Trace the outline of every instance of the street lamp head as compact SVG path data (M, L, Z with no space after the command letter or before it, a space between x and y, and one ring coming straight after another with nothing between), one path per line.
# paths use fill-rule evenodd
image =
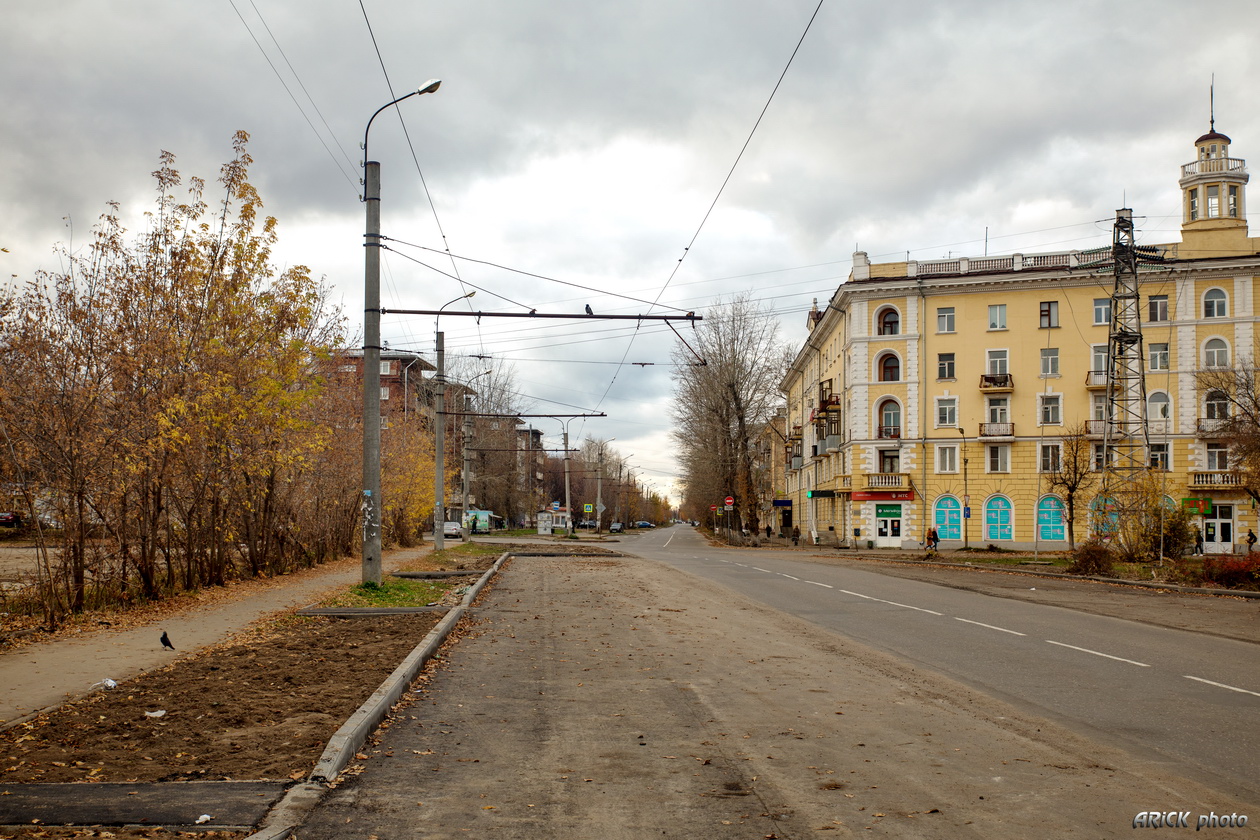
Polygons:
M432 79L427 82L417 90L417 94L424 94L436 92L439 88L441 84L441 79Z

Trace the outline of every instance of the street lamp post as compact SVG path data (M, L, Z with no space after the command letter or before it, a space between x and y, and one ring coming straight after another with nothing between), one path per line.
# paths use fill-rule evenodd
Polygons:
M440 330L440 314L447 306L475 295L475 290L449 301L439 308L435 321L435 350L437 371L435 377L435 468L434 473L435 495L434 520L434 550L442 550L444 546L444 533L445 517L444 468L445 426L446 422L445 401L444 335Z
M379 113L412 96L437 91L441 80L431 80L422 87L379 108L367 122L364 139L364 200L366 208L365 253L365 305L363 403L363 519L362 582L379 585L381 578L381 521L383 509L381 494L380 443L380 170L378 162L370 160L368 154L368 138L372 122Z

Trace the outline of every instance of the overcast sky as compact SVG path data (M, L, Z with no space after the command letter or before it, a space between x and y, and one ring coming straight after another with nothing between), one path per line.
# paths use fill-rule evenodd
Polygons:
M1216 73L1216 128L1234 138L1233 156L1260 159L1259 4L1252 0L1095 2L1064 0L825 0L777 92L774 88L816 9L818 0L458 0L200 0L1 0L0 73L4 86L0 139L0 270L13 283L57 267L55 243L79 248L111 199L133 220L151 206L158 154L172 151L183 174L214 179L238 128L251 133L252 181L280 225L279 257L327 279L357 332L362 322L364 217L359 184L363 129L374 110L432 78L443 79L439 93L408 100L373 123L370 155L382 165L384 235L483 263L395 245L403 253L486 290L467 303L483 311L670 314L673 307L702 314L720 296L748 290L779 315L784 339L799 345L811 300L825 300L847 275L855 246L879 260L983 254L995 254L1108 245L1115 208L1133 207L1145 243L1179 239L1178 166L1194 159L1192 141L1208 129L1210 78ZM535 413L605 411L608 418L570 423L572 435L603 437L661 490L670 490L674 467L669 432L671 334L659 324L591 321L534 322L442 316L448 354L487 354L512 364ZM435 309L473 288L397 254L385 254L382 288L384 307ZM386 316L382 336L391 346L433 352L433 318ZM773 91L774 98L710 216L704 219ZM587 291L484 265L484 261L596 289ZM559 421L538 423L558 446Z

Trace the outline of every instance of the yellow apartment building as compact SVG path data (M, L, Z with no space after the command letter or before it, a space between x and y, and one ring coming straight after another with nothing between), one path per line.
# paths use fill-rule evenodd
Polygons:
M1045 476L1060 455L1063 436L1084 422L1099 466L1108 419L1107 373L1111 296L1114 284L1110 247L1097 250L871 264L864 252L856 252L852 272L824 307L809 312L809 335L780 386L787 399L785 481L791 521L818 544L918 548L934 524L944 549L964 546L1056 550L1068 548L1063 501L1050 492ZM1188 499L1211 499L1211 511L1198 520L1209 552L1234 552L1249 528L1259 528L1256 511L1229 468L1228 449L1212 436L1229 407L1220 394L1202 391L1198 374L1256 358L1260 240L1248 237L1245 196L1248 176L1244 160L1230 157L1230 138L1213 130L1194 141L1195 159L1181 167L1183 219L1181 242L1142 248L1139 274L1149 467L1162 480L1169 505ZM1075 531L1078 541L1089 532L1085 513L1078 511Z

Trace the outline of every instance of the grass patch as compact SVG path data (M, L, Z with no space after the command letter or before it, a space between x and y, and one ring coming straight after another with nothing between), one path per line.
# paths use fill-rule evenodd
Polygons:
M387 579L380 584L361 583L320 603L320 607L353 608L390 607L422 607L437 601L454 585L450 581L438 580Z

